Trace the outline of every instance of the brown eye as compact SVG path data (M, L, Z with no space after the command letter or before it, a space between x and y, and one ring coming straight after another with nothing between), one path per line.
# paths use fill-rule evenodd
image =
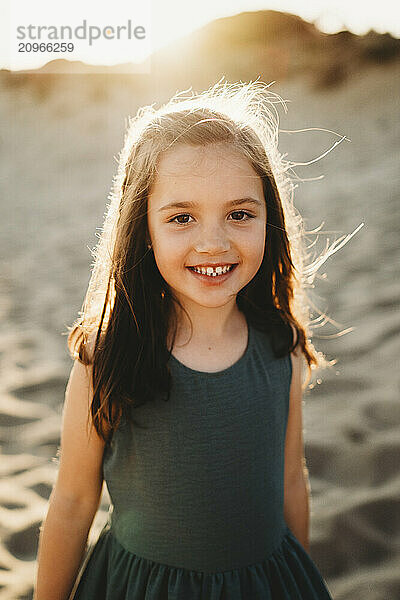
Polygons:
M190 215L186 213L184 214L182 214L178 215L169 221L170 222L174 222L181 225L185 225L189 223L187 221L181 222L183 221L176 221L176 219L181 219L183 218L190 217Z
M238 210L231 213L231 215L235 215L236 214L243 215L247 218L239 219L234 218L233 220L241 222L242 221L246 221L249 219L254 218L254 215L246 211L242 210Z

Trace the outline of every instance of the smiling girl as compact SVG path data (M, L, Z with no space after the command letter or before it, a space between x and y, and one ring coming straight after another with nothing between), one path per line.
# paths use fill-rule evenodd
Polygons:
M302 367L323 363L310 341L301 244L301 222L294 216L290 183L277 147L277 125L273 104L276 98L262 82L217 85L206 92L185 99L177 95L159 110L147 106L131 119L84 306L68 337L69 348L75 359L68 382L64 407L59 471L40 538L35 600L106 600L224 600L330 600L329 590L309 553L309 485L302 431ZM99 503L104 479L111 498L109 519L82 564L89 531Z
M173 356L195 369L206 371L223 369L241 356L247 345L247 322L236 302L237 294L257 274L263 259L266 235L266 208L261 180L244 157L228 143L211 143L205 147L193 147L186 144L164 153L159 164L157 178L149 194L149 229L155 261L162 276L190 315L193 327L192 333L185 312L181 311Z

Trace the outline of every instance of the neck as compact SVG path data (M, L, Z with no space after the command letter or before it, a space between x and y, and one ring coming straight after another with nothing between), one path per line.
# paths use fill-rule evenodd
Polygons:
M178 323L176 339L184 342L190 340L200 344L217 344L222 342L226 339L233 339L242 328L246 326L246 320L245 315L237 308L236 300L219 307L204 307L197 305L195 308L184 305L190 317L192 323L193 333L191 334L191 327L190 322L186 314L178 306Z

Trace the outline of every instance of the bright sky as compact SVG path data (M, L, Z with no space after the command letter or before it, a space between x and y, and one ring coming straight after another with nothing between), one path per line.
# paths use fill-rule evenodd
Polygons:
M149 0L136 4L129 0L115 0L111 3L102 4L99 0L71 0L67 3L57 3L52 0L2 0L1 8L0 51L0 68L35 68L54 58L66 58L70 60L82 60L95 64L109 64L142 60L153 51L217 18L247 11L271 9L291 12L311 21L316 19L318 27L327 32L334 32L345 28L362 35L372 28L381 33L388 32L400 38L400 13L397 2L391 0L201 0L194 11L192 2L180 0ZM124 24L131 18L133 26L144 24L148 33L146 42L134 40L99 40L93 43L85 55L82 41L80 49L77 45L72 54L46 56L41 52L15 53L18 43L16 26L31 23L37 25L64 24L77 27L83 20L100 26ZM14 66L16 56L21 66ZM12 47L15 60L10 61Z

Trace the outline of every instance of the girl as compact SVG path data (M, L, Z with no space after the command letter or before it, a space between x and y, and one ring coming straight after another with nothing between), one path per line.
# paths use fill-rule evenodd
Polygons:
M69 330L68 347L75 359L66 390L58 476L40 538L35 600L173 600L327 600L332 597L309 553L309 483L302 438L302 362L312 368L325 362L310 342L305 287L313 268L304 266L301 251L301 222L294 212L287 167L277 149L278 121L274 105L278 97L259 81L245 84L218 84L206 92L184 98L177 94L162 108L145 107L130 122L85 301L79 318ZM109 519L81 565L88 534L99 504L104 478L111 498Z

